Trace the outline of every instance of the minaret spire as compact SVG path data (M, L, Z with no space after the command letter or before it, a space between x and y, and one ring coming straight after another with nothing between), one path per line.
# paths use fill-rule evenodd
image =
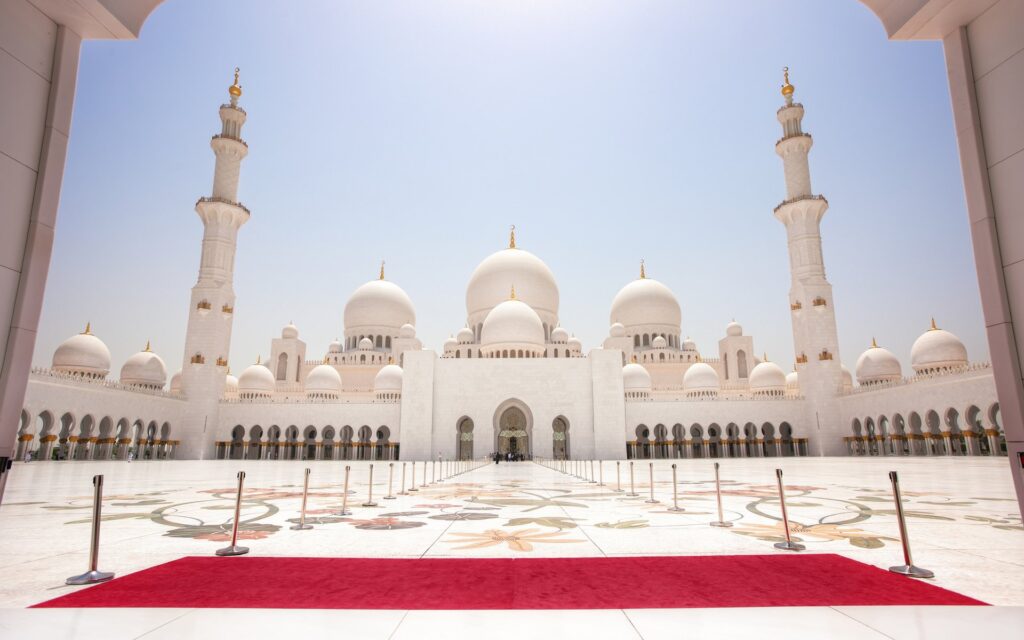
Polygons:
M379 276L379 280L383 280L385 279L385 275L384 270L385 261L382 260L380 266Z
M645 265L645 261L641 258L640 265L640 279L646 279Z
M509 245L508 249L516 249L515 227L514 223L510 228Z

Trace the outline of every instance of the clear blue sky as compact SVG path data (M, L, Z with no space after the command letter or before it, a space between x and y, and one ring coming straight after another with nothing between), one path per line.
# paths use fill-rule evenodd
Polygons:
M834 287L843 362L851 367L874 335L909 367L909 347L932 317L964 340L974 361L988 358L941 46L938 42L889 43L875 16L855 0L695 1L286 2L265 0L169 0L151 16L136 42L89 41L84 45L58 228L34 362L47 366L55 345L90 321L112 350L115 370L150 338L172 372L180 368L190 288L196 280L202 229L193 202L210 191L214 158L208 144L235 65L241 66L250 155L243 165L240 198L253 212L239 236L235 282L238 299L230 359L235 372L269 352L270 340L292 319L315 359L342 330L343 305L354 288L376 276L379 260L417 306L419 336L433 349L465 323L464 288L475 265L506 243L508 225L517 224L519 244L547 261L561 285L561 323L592 349L606 334L610 301L646 258L648 274L673 288L683 309L683 332L712 354L730 318L739 320L761 350L788 370L793 356L787 296L789 277L784 230L771 211L784 196L782 166L774 151L782 67L788 64L815 143L811 158L813 186L832 203L822 226L827 270Z

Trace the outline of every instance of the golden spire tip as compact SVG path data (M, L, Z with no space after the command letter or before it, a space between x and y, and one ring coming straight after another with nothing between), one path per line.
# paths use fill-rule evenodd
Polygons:
M781 89L782 95L786 98L787 104L792 104L792 98L795 88L790 82L789 77L789 69L787 65L784 69L784 83Z
M517 300L516 296L515 287L513 283L511 286L510 296L509 300Z
M931 326L930 330L937 330L940 328L938 328L935 320L933 316L931 319Z
M237 100L242 94L242 88L239 82L240 67L236 67L234 73L234 83L228 88L229 94L233 100Z
M645 263L644 259L641 259L640 264L640 279L645 279L646 277L645 267Z
M86 321L88 322L87 323L84 331L83 332L84 335L91 335L91 322Z
M256 363L254 363L258 365L261 364L261 355L258 355L257 358Z
M509 249L516 249L515 230L515 225L513 224L510 228Z
M878 348L878 346L875 338L873 336L871 346L873 348Z
M151 350L151 341L149 340L148 339L145 347L143 351L146 352L150 352Z
M379 278L380 280L384 280L385 279L384 270L385 261L381 261L379 274Z

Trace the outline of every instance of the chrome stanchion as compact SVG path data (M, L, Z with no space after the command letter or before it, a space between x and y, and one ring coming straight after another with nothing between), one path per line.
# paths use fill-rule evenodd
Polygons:
M436 461L432 460L431 463L431 480L430 484L435 484L436 482Z
M427 481L427 463L425 460L423 463L423 477L422 481L421 488L424 488L428 486Z
M630 485L630 492L625 495L632 497L637 497L640 495L635 492L634 469L634 465L633 461L629 461Z
M249 547L237 546L237 535L239 522L245 472L240 470L237 475L238 479L238 484L235 508L233 522L231 544L227 547L219 549L215 552L217 556L235 556L245 554L249 552Z
M616 487L615 492L622 492L621 484L620 461L615 461L616 469Z
M905 565L891 566L888 571L917 578L931 578L935 576L932 571L918 567L913 564L902 501L897 472L892 470L889 475L891 481L896 508L896 512L904 557Z
M289 527L294 530L305 530L312 529L313 526L305 523L307 501L309 484L309 478L311 470L306 467L304 475L304 484L299 523Z
M343 500L341 509L339 512L335 512L335 515L345 516L352 515L352 512L347 509L347 505L349 490L348 492L350 472L351 467L347 465L345 468L345 472L343 488Z
M783 550L800 551L806 548L803 544L792 542L790 529L785 501L785 495L783 482L782 478L783 474L781 469L776 469L779 497L786 539L784 542L775 543L773 547Z
M388 494L382 499L389 500L393 500L397 498L392 494L394 464L392 461L389 465L388 488Z
M409 495L405 488L406 478L406 463L403 461L402 466L401 483L399 495Z
M374 465L371 463L369 466L369 474L368 493L368 497L367 502L363 503L362 506L367 507L374 507L379 505L373 501L373 471Z
M92 515L92 521L89 562L89 570L83 574L67 578L66 585L84 585L107 581L113 578L115 574L111 572L103 572L98 570L98 558L100 531L103 475L93 475L94 501Z
M418 490L415 483L416 473L416 463L414 459L411 463L411 475L410 473L411 480L410 487L407 492L417 492Z
M650 504L658 503L661 501L654 499L654 482L653 461L649 465L650 494L650 498L644 502Z
M605 483L603 481L603 460L598 462L598 467L599 481L598 486L605 486Z
M678 506L678 493L677 470L677 464L673 463L672 466L673 498L673 506L668 509L669 511L678 512L686 511L685 509Z
M726 528L733 526L731 522L724 521L719 473L719 463L714 462L716 494L718 515L718 520L710 523L710 526ZM788 530L788 522L787 524L787 532Z
M590 459L589 463L590 469L590 476L589 482L593 484L596 484L594 469L594 461Z

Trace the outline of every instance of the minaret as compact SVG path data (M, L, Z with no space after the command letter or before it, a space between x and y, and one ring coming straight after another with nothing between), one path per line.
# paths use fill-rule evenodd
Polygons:
M237 199L240 164L247 154L249 146L241 139L241 130L246 120L246 112L237 105L243 91L239 83L239 69L235 68L234 84L228 88L229 102L220 107L219 114L222 125L220 133L212 137L211 144L216 159L211 197L201 197L194 207L204 225L201 259L197 283L192 289L182 370L182 394L187 398L182 427L182 457L200 459L213 456L219 404L225 381L235 301L233 286L233 270L238 229L249 219L250 213Z
M841 391L842 379L832 289L825 275L820 230L820 222L828 208L828 202L823 196L814 194L811 187L808 154L812 145L812 137L801 129L805 107L793 101L794 87L789 81L788 66L784 71L784 83L781 90L785 103L776 114L783 129L783 136L776 144L776 151L783 160L786 186L786 199L774 209L774 216L786 226L791 273L790 304L797 367L801 394L810 401L809 436L818 440L814 453L837 454L842 451L841 428L836 398Z

